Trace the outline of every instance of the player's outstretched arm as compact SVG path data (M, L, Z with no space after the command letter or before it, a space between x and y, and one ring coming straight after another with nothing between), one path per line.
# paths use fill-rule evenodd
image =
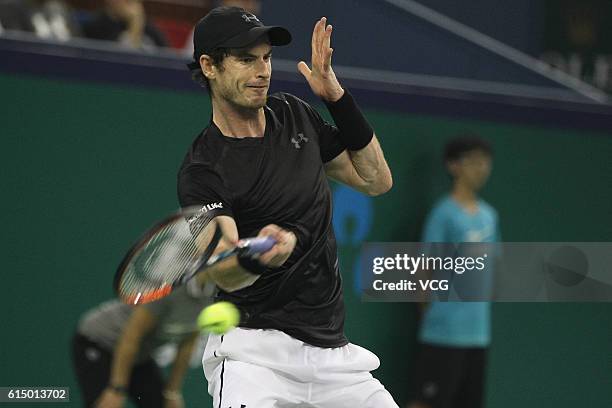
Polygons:
M333 50L331 44L332 25L327 25L327 21L324 16L314 26L311 44L312 49L311 62L311 68L303 61L299 62L298 69L308 82L313 92L326 103L340 131L342 140L348 149L326 165L326 173L331 177L369 195L379 195L389 190L392 185L392 176L380 145L373 131L350 95L341 86L334 72L331 62Z
M296 245L297 240L294 233L283 229L271 223L260 230L258 236L270 236L278 242L268 251L260 255L258 260L249 261L239 260L237 256L233 256L206 269L196 276L198 283L203 286L211 280L220 288L227 292L232 292L252 285L259 277L265 267L275 268L280 266L288 259ZM233 218L226 216L216 217L224 237L215 252L223 251L236 244L239 238L236 224Z

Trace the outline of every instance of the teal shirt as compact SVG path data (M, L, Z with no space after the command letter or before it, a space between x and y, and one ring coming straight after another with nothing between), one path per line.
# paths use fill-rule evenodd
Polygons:
M490 302L437 302L433 301L429 306L424 316L419 335L420 341L424 343L455 347L487 347L490 342ZM450 196L446 196L437 203L430 213L426 222L422 239L423 242L496 242L500 239L497 211L483 200L478 200L478 210L474 213L469 213L464 209Z

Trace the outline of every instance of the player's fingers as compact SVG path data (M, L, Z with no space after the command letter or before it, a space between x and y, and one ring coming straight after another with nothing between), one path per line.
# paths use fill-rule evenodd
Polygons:
M262 254L257 258L260 263L264 265L270 265L273 259L278 256L279 252L279 248L275 246L276 247L274 247L268 251Z
M333 29L332 25L328 25L325 29L325 30L323 38L323 46L326 50L327 49L330 47L331 41L331 36Z
M332 48L329 48L326 55L324 67L324 72L328 72L330 70L331 66L331 65L333 50Z
M282 265L287 259L288 258L288 254L280 251L272 255L267 256L266 258L258 260L262 263L262 264L273 267L277 267Z
M312 61L313 59L313 61L318 58L320 38L320 33L321 29L322 19L319 19L316 23L313 29L313 33L311 41Z
M315 26L315 47L318 49L320 46L322 40L322 36L324 32L326 24L326 18L322 17L317 23Z
M329 25L326 29L325 33L324 56L324 64L326 72L328 70L330 65L331 65L331 57L333 50L331 47L331 37L333 29L332 25Z
M327 19L323 17L319 35L318 44L318 54L319 69L323 69L325 62L325 57L327 48L329 48L329 44L327 30L328 32Z
M261 264L271 267L278 267L284 264L291 254L294 247L291 244L291 235L288 231L284 231L277 235L278 243L269 251L265 253L260 255L258 259Z
M311 75L311 71L307 64L303 61L300 61L297 66L298 71L304 76L306 80L309 80Z
M325 46L327 21L326 17L321 17L320 24L317 30L316 50L317 54L317 60L320 64L324 57Z
M317 29L320 23L320 20L318 20L315 24L313 28L313 31L311 41L311 48L314 49L316 44L317 34Z
M275 226L274 231L271 227L267 234L269 237L273 238L276 242L270 251L267 251L266 254L271 252L273 248L274 252L272 253L276 253L284 251L286 247L290 242L291 236L289 232L279 227Z
M286 236L286 232L282 230L271 236L275 239L276 243L274 246L278 253L282 253L287 252L288 244L288 240Z
M327 19L326 17L322 17L321 19L321 23L319 28L318 39L320 45L322 45L325 39L325 33L327 25Z
M290 255L293 252L294 246L292 238L292 234L288 232L284 232L281 237L279 235L278 256L274 257L274 261L279 260L282 264Z
M260 230L257 236L259 237L266 236L274 236L277 232L281 230L281 229L278 225L272 224L268 224Z
M334 28L330 25L326 31L326 38L324 48L324 63L326 66L331 65L331 52L333 51L331 47L331 36L333 29Z
M282 230L278 235L278 241L281 245L286 246L291 244L293 239L293 235L290 231L284 230Z

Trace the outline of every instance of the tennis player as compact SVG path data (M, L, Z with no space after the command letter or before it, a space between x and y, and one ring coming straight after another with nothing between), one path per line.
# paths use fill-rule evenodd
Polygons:
M344 307L336 244L331 223L332 215L331 194L327 176L372 196L387 192L392 186L391 174L376 136L351 95L338 81L331 66L332 50L330 46L332 28L323 17L313 26L311 67L301 61L297 67L315 93L327 106L336 126L323 120L317 111L295 96L285 93L267 94L270 85L272 47L286 45L292 40L286 28L263 25L256 16L238 8L216 8L197 23L194 34L194 60L189 66L195 79L209 88L212 104L212 120L190 147L178 174L178 195L182 206L200 205L207 211L215 211L234 241L240 237L269 235L277 239L277 244L258 259L237 258L203 274L219 286L221 299L235 303L241 311L241 326L223 335L210 335L203 359L204 370L215 407L252 408L287 407L349 408L360 407L384 408L397 406L390 394L369 372L379 367L379 359L371 352L349 342L344 333Z

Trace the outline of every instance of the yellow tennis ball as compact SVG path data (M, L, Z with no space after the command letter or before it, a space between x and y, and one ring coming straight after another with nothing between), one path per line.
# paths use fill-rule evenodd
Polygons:
M197 323L199 329L217 334L223 334L237 326L240 320L240 313L236 307L232 303L225 301L220 301L209 306L203 309L198 316Z

